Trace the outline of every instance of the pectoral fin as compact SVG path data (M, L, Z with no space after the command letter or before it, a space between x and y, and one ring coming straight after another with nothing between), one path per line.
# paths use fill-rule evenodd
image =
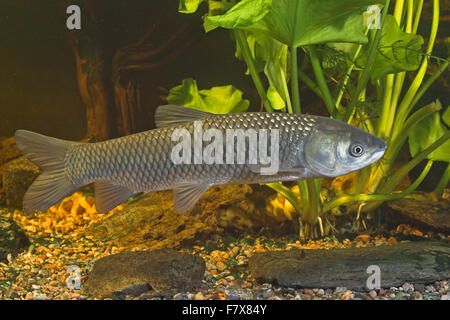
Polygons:
M126 201L136 193L112 181L107 180L95 181L95 203L97 211L102 213L107 212L113 209L122 203Z
M185 212L192 208L195 204L208 189L212 185L208 183L197 183L193 184L189 183L184 183L180 184L174 186L173 191L173 195L175 210L180 213Z

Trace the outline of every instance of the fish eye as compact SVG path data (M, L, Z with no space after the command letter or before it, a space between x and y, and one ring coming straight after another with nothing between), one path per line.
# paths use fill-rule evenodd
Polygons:
M364 151L364 146L360 144L352 144L349 149L349 152L351 156L355 157L359 157L363 154L365 150Z

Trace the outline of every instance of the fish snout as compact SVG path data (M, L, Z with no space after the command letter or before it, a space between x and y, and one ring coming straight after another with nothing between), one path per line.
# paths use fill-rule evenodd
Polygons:
M381 138L379 144L378 149L381 151L385 151L387 147L387 143L383 140Z

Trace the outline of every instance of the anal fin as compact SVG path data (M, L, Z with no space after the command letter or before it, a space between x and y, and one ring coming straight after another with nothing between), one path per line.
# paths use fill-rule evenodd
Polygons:
M178 184L173 187L173 195L175 210L180 213L185 212L192 208L195 204L201 197L209 188L212 184L204 183L181 183L183 184Z
M101 180L95 182L95 203L97 211L104 213L109 211L113 209L122 203L126 201L137 193L132 191L127 188L109 180Z

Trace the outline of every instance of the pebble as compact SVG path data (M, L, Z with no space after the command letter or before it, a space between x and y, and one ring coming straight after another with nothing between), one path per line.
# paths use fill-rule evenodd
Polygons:
M342 299L348 300L352 300L350 299L354 298L354 295L352 291L348 290L342 295Z
M265 291L262 296L264 299L268 299L274 296L274 291L271 289L269 289Z
M450 300L450 295L442 295L441 298L441 300Z
M317 295L319 296L323 296L325 293L326 292L322 289L320 289L317 291Z
M223 271L227 269L227 267L223 262L219 261L216 265L217 269L221 271Z
M417 283L419 284L415 284L414 287L416 291L423 292L425 289L425 285L421 283Z
M436 292L436 289L433 287L435 286L429 285L425 287L425 292L432 293L432 292Z
M232 288L232 287L225 290L225 295L228 299L233 300L249 300L253 299L253 295L251 290L247 289L240 289Z
M203 300L205 299L201 291L197 293L194 295L194 300Z
M347 288L345 287L336 287L335 292L335 294L342 294L346 292L347 290Z
M189 300L188 297L188 295L187 294L177 293L174 297L175 300Z
M305 289L304 288L303 293L309 295L313 295L314 294L313 290L309 289Z
M411 300L422 300L423 298L422 294L420 292L416 291L411 295Z
M372 289L369 293L370 297L372 297L374 300L377 296L377 292L373 290Z
M423 299L426 300L440 300L441 295L437 292L432 292L428 293L424 293L423 295Z
M408 293L403 292L399 292L396 296L395 299L398 300L408 300L410 296Z
M414 291L414 286L408 283L404 283L402 286L403 290L406 292L410 293L410 292Z

